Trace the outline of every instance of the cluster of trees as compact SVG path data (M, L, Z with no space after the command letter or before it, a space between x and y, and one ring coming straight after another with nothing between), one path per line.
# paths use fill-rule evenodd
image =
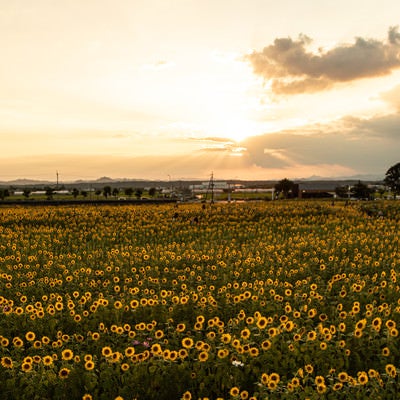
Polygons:
M358 199L371 199L372 196L375 192L375 190L369 187L365 184L360 181L358 183L350 187L348 185L336 187L335 192L338 197L345 198L350 197Z
M389 187L394 194L396 197L396 195L400 195L400 162L389 168L385 175L385 179L384 180L385 185Z
M335 192L338 197L345 198L351 197L358 199L370 199L376 191L360 181L358 183L352 186L347 185L336 187ZM399 162L388 169L385 175L384 183L387 188L390 189L394 196L400 195L400 162ZM285 198L298 197L298 193L299 187L293 181L286 179L281 180L274 186L277 196L281 195ZM382 196L385 192L385 189L381 188L379 192Z
M294 183L294 182L286 178L285 178L281 180L274 186L274 187L277 198L278 197L282 194L285 199L290 198L294 198L298 197L299 191L299 185Z
M95 194L98 195L103 194L103 196L107 198L107 197L112 196L116 197L120 194L120 190L117 188L112 189L111 186L104 186L103 191L99 190L96 190ZM134 189L129 187L124 189L124 194L128 197L132 197L133 194L137 199L141 199L144 192L144 188L138 188ZM154 197L157 193L157 189L153 187L148 190L148 194L150 197Z

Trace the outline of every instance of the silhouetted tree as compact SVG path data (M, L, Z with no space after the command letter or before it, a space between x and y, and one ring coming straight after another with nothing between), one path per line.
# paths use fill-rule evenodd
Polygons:
M351 192L352 196L358 199L370 199L371 196L374 191L374 190L370 188L365 184L360 181L358 181L358 183L353 186L351 190Z
M135 191L135 196L138 200L139 199L141 198L143 193L143 189L141 188L137 188Z
M0 189L0 199L3 200L7 197L11 196L10 195L9 191L7 190L9 189Z
M88 193L86 190L81 190L80 194L85 198L87 197Z
M400 162L387 169L389 170L386 172L384 181L386 185L390 188L396 198L396 195L400 194Z
M103 189L103 194L105 198L106 196L106 198L111 195L112 191L112 190L111 186L105 186Z
M46 195L48 200L52 200L53 199L53 195L55 190L54 189L50 187L46 187L45 190Z
M115 197L117 197L119 193L119 189L118 188L114 188L112 191L112 195Z
M295 185L293 181L289 180L286 178L285 178L276 183L275 186L275 190L277 193L278 196L281 192L283 194L284 198L288 198L290 193L292 193L294 191Z
M347 185L342 185L344 186L339 186L335 188L335 193L338 197L343 198L344 198L348 197L349 191L349 186Z
M79 194L79 190L75 188L73 188L72 193L73 197L76 198L77 198L77 197Z
M23 195L25 198L29 198L29 196L31 192L32 191L28 188L24 188L23 191Z
M148 192L149 194L149 196L154 197L156 193L156 188L152 187L153 188L150 188Z
M125 188L124 191L125 195L129 197L131 197L132 196L134 192L132 188L128 187L129 188Z

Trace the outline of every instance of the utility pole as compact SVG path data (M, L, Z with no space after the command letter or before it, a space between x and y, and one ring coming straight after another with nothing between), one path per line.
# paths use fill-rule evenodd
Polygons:
M57 170L56 172L56 190L58 190L59 180L59 174Z
M212 171L211 176L209 186L211 189L211 204L215 203L214 202L214 186L213 173Z

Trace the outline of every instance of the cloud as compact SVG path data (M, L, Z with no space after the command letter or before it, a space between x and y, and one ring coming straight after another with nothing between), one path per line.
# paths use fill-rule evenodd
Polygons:
M241 143L248 149L243 155L248 164L253 164L265 169L282 169L282 171L308 166L310 170L324 166L325 170L330 172L330 176L338 176L346 170L351 171L355 174L383 174L389 166L398 161L399 155L399 138L398 127L400 123L400 114L393 114L387 116L368 119L363 119L347 117L329 125L316 125L297 130L288 130L249 138Z
M376 77L390 74L392 70L400 68L400 34L397 27L390 27L386 41L380 41L373 39L356 38L354 43L339 45L325 52L321 49L316 53L307 50L312 40L303 34L296 40L289 38L276 38L274 43L266 47L261 51L254 51L245 57L251 64L255 73L271 81L271 88L275 94L294 94L308 92L315 92L330 88L336 84L366 78Z

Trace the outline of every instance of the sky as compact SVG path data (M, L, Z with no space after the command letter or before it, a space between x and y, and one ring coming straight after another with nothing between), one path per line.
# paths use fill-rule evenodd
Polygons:
M384 176L389 167L400 161L400 7L397 0L86 0L0 0L0 47L3 53L0 68L0 182L21 178L55 180L58 172L60 182L103 177L135 179L208 179L213 172L214 179L263 180Z

